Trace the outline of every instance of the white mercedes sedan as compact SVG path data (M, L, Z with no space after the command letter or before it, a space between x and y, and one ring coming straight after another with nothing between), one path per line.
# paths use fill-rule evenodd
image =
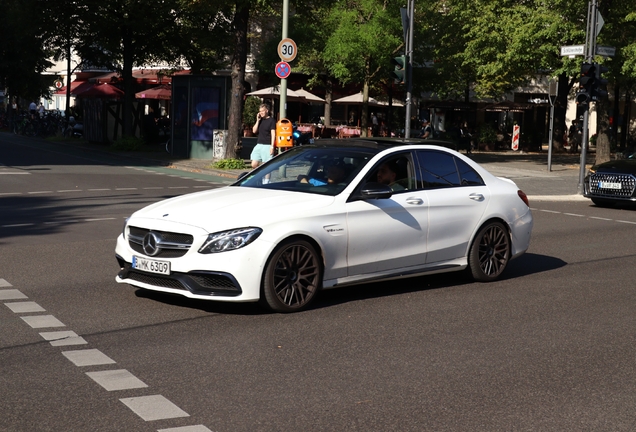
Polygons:
M522 255L529 248L533 219L526 195L510 180L496 177L465 156L439 145L368 140L325 140L318 144L292 148L226 187L176 197L147 206L130 217L117 241L116 256L121 268L115 281L144 289L176 294L203 300L242 302L258 301L275 312L293 312L306 309L322 289L452 271L465 271L477 281L492 281L501 276L510 260Z

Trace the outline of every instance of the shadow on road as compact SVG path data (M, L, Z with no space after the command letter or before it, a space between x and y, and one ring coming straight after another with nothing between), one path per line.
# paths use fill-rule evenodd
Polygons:
M355 301L398 295L414 292L445 288L470 284L480 285L479 281L475 283L466 272L453 272L426 276L358 285L322 291L310 309L319 309ZM270 313L255 303L231 303L191 299L181 296L139 289L134 293L139 297L154 300L174 306L196 309L211 313L239 315L258 315ZM500 280L510 280L538 273L554 270L567 265L563 260L549 256L527 253L515 260L511 261Z

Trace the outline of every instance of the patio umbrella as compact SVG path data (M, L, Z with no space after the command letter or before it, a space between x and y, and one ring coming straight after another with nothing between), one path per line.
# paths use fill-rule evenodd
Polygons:
M395 99L393 99L392 102L392 106L395 107L404 107L404 103L399 100ZM388 101L381 100L377 100L379 106L387 106L389 105Z
M77 98L90 98L113 99L119 99L124 96L124 92L115 86L110 84L96 84L90 88L77 94Z
M280 99L280 93L279 86L274 86L254 91L246 94L249 96L255 96L266 99ZM287 89L286 98L288 102L293 101L303 102L306 100L305 97L290 89Z
M363 95L361 91L359 93L344 97L331 101L334 103L339 103L353 105L361 105L363 102ZM369 96L368 101L369 106L378 106L382 104L375 99Z
M166 100L170 100L172 93L171 86L164 84L136 93L135 96L138 99L149 99Z
M297 94L305 98L306 102L315 103L325 104L326 102L325 100L301 88L301 89L293 91Z
M504 112L516 112L521 113L531 108L531 105L527 104L519 103L512 101L507 100L496 103L487 105L486 104L485 111Z
M426 108L433 109L441 109L457 111L467 111L471 110L471 106L468 104L463 102L451 100L444 100L442 101L430 101L425 104Z

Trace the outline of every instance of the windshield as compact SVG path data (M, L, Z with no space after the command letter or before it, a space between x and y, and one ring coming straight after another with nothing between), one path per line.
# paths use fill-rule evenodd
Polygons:
M374 155L374 151L363 149L316 147L303 146L291 149L278 156L249 174L235 183L234 186L262 188L303 192L335 196L345 189L360 171Z

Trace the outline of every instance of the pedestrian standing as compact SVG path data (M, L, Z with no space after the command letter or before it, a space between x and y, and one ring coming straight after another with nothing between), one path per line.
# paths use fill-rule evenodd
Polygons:
M378 118L375 113L373 113L371 114L372 126L372 135L373 137L377 137L379 132L379 125Z
M274 119L270 114L270 107L266 104L261 104L256 118L256 122L253 127L252 132L257 135L257 143L250 155L252 168L256 168L261 164L268 161L273 157L275 149L276 127L276 123Z
M430 139L433 137L432 133L432 129L427 119L423 119L422 122L422 129L421 138L424 139Z

